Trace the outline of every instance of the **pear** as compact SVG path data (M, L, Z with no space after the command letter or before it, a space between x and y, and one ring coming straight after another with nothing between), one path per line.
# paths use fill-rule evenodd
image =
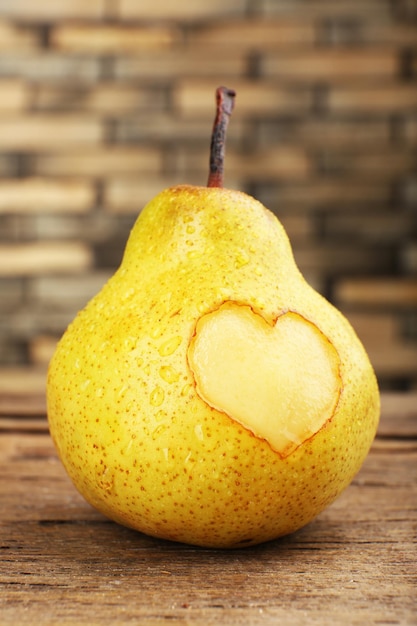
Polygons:
M362 344L344 316L307 283L296 266L287 236L279 220L257 200L241 192L223 188L224 137L234 101L234 91L222 87L217 90L217 107L212 136L209 182L206 187L181 185L161 191L142 211L131 232L120 268L69 326L59 342L48 371L47 400L50 431L60 457L75 486L91 505L118 523L155 537L206 547L227 548L248 546L289 534L309 523L347 487L364 462L375 435L379 417L379 394L375 374Z

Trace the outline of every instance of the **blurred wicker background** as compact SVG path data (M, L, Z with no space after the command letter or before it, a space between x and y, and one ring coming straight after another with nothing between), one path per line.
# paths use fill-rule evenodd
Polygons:
M416 0L37 0L0 0L0 363L0 372L18 366L45 368L57 339L75 314L101 286L119 264L130 228L144 204L163 188L174 183L205 184L216 86L224 84L237 90L236 108L229 129L225 184L252 193L279 216L291 237L297 262L309 281L348 316L369 352L383 389L417 389L417 4Z

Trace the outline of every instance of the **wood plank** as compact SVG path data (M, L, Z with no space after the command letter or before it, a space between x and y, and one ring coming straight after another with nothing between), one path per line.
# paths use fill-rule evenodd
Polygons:
M28 433L33 434L48 432L48 422L44 416L40 417L36 416L32 417L23 417L19 414L14 414L12 418L7 415L4 418L0 412L0 434L5 432L17 434L23 433L28 434ZM0 407L1 409L1 402Z
M104 128L99 120L81 115L31 115L11 115L6 118L0 118L0 149L7 151L28 151L35 150L48 151L53 148L61 150L68 148L93 146L102 143L104 136Z
M31 425L46 425L46 418L10 417L0 420L7 428L0 432L0 499L2 503L0 518L0 611L2 624L79 625L144 623L148 626L161 626L170 620L181 625L272 625L281 623L291 626L312 625L415 624L417 569L415 536L417 489L417 394L406 394L383 394L381 426L370 453L358 475L341 496L313 522L293 535L257 547L231 551L207 550L154 539L112 523L90 507L75 490L57 457L51 440L46 431L31 432ZM29 432L14 432L15 424L25 425Z
M78 53L90 53L103 54L147 51L169 47L178 42L179 36L178 30L173 26L169 25L147 26L122 26L114 24L80 23L54 24L51 34L52 45L56 48Z
M44 416L46 409L46 403L44 394L35 393L17 397L17 396L11 393L9 394L0 394L0 418L3 416L23 416L27 417L34 416Z
M105 0L90 0L86 3L81 0L56 0L52 2L49 0L39 0L35 3L31 0L2 0L1 8L2 14L13 19L17 19L30 20L44 22L49 20L72 19L98 19L104 16L105 12Z
M405 416L411 419L417 420L417 392L404 393L394 392L385 392L381 394L381 411L384 423L388 422L389 419L394 419ZM414 432L415 436L417 433Z
M95 202L95 191L92 184L81 179L65 180L51 180L44 178L31 177L23 180L10 179L0 180L0 214L18 213L65 212L83 213L88 211Z
M32 276L50 274L61 272L68 273L85 271L93 265L93 254L91 249L83 243L77 241L71 242L52 241L44 242L36 242L12 244L0 244L0 276L10 277L21 276Z
M366 50L362 49L313 49L306 47L289 53L275 50L265 52L261 59L261 74L269 78L288 80L294 82L302 80L311 83L319 81L336 83L354 79L358 82L371 79L388 79L394 77L398 68L398 60L395 48L389 47L375 47Z

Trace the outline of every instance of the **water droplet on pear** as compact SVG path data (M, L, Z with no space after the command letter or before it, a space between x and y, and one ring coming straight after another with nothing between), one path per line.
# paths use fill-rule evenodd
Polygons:
M181 336L174 336L167 340L159 346L158 351L161 356L169 356L173 354L177 349L181 343L182 340Z
M174 383L178 381L180 377L179 373L171 366L167 365L169 366L162 366L159 371L160 375L163 379L165 381L169 383L170 384Z
M151 405L157 407L161 405L163 403L165 396L164 390L159 386L156 386L151 393L150 397L150 401Z

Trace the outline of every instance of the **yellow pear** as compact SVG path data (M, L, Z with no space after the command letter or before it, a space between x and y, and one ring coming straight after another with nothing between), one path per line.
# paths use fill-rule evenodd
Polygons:
M178 186L164 190L143 209L129 237L122 264L110 280L76 317L61 339L49 367L47 391L49 427L58 452L71 479L88 502L111 519L153 536L208 547L241 547L259 543L293 532L308 523L338 496L359 470L374 439L379 417L379 394L374 372L363 347L346 318L306 283L296 266L287 236L278 219L250 195L222 188L225 132L234 101L234 91L218 88L208 187Z

